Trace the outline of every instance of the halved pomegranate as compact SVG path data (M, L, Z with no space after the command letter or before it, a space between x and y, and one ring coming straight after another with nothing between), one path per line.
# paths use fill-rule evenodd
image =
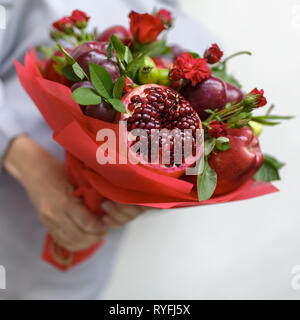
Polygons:
M127 113L121 115L121 120L127 120L123 126L126 133L125 135L130 155L142 165L168 176L179 177L183 175L186 169L194 164L201 156L203 149L202 123L198 115L188 101L174 90L161 85L153 84L148 84L137 87L124 96L122 100L126 108ZM147 148L141 148L132 152L132 148L137 147L145 142ZM143 129L143 135L136 134L136 129Z

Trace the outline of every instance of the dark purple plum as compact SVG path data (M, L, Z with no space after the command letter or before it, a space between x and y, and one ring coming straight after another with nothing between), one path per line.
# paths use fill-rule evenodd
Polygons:
M108 41L111 39L110 38L113 34L118 37L118 38L124 45L128 46L132 43L133 39L132 35L130 31L124 27L120 25L115 25L105 30L97 37L97 41Z
M108 46L108 42L90 41L82 44L75 48L73 52L72 53L72 57L76 60L82 55L87 53L90 51L97 51L100 53L106 54L106 51Z
M243 101L243 94L241 90L233 85L229 83L226 83L227 93L227 103L233 103L231 102L239 103L242 99Z
M221 110L225 108L227 98L226 95L226 87L224 81L216 77L213 76L203 81L199 84L193 87L191 83L189 83L182 89L181 93L192 105L199 115L202 121L206 119L210 115L204 110L209 109L215 110L216 109Z
M100 66L107 70L110 74L112 78L113 82L115 82L120 76L120 72L118 66L114 61L108 60L105 54L93 50L81 55L76 61L77 61L84 71L88 76L90 75L89 70L89 62L91 62Z
M188 51L189 50L187 50L183 48L178 45L172 45L171 48L174 59L174 62L177 58L177 57L184 53Z
M80 105L81 109L84 114L93 118L101 120L107 122L114 122L115 116L116 116L116 112L113 107L104 101L102 100L101 104L95 105L90 105L86 106ZM74 84L71 88L72 92L79 88L85 87L92 88L93 90L93 85L88 81L82 81Z

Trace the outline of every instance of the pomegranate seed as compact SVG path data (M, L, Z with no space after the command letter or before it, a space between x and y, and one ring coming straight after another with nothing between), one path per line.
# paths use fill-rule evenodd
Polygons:
M131 98L131 102L136 103L141 102L141 99L139 95L135 95Z

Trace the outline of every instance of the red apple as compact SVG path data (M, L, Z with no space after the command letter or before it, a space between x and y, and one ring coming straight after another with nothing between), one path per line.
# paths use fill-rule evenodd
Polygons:
M258 140L251 129L248 126L240 129L228 129L228 137L230 141L231 148L226 151L218 151L215 153L211 153L209 159L209 163L212 168L217 174L218 180L216 189L214 195L217 196L231 192L235 190L251 179L262 165L263 161L263 155L260 148Z

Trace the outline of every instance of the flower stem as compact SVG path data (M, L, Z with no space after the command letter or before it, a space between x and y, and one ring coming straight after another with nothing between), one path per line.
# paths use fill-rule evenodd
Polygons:
M237 52L231 55L224 59L224 60L220 63L224 65L225 64L231 59L237 56L246 54L251 56L253 54L249 51L239 51L241 52Z

